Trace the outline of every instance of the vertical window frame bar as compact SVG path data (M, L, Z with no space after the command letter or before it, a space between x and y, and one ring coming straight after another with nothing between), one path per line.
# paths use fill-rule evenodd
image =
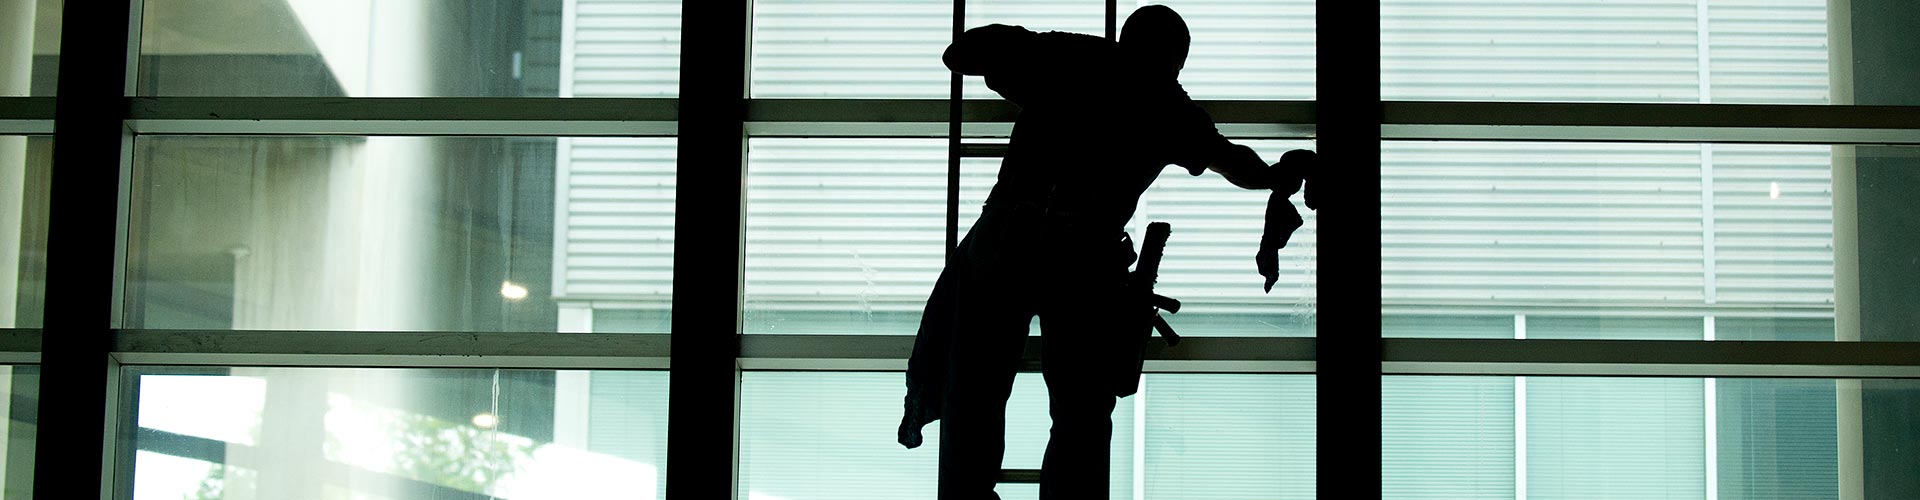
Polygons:
M743 296L747 139L746 128L752 16L752 0L712 0L682 2L681 74L677 143L673 275L670 365L666 488L668 497L680 500L733 500L739 497L739 400L741 377L739 362Z
M1377 499L1382 497L1381 336L1380 146L1382 125L1379 0L1322 0L1316 5L1316 121L1321 170L1313 188L1319 204L1318 283L1319 320L1316 331L1316 388L1317 406L1316 493L1322 499Z
M105 0L98 2L68 2L63 5L61 56L54 125L54 164L50 195L47 271L42 363L42 385L36 443L34 475L35 499L72 498L77 484L82 495L111 500L121 493L117 487L131 479L131 450L122 443L117 431L126 423L119 412L133 395L120 392L118 365L111 356L113 334L120 322L127 220L124 209L130 184L132 137L125 122L137 72L143 0ZM122 13L102 24L99 12Z
M964 87L963 76L957 73L950 73L950 83L946 209L946 256L951 258L959 242L958 230L960 217L961 171L963 154L964 100ZM968 0L953 0L952 39L955 43L965 30L966 6Z

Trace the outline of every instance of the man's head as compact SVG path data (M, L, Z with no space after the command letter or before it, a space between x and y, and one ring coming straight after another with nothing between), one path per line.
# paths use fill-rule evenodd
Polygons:
M1119 42L1122 47L1147 66L1169 68L1175 76L1183 68L1190 42L1190 36L1186 23L1174 10L1162 5L1150 5L1141 7L1132 13L1126 21L1121 32Z

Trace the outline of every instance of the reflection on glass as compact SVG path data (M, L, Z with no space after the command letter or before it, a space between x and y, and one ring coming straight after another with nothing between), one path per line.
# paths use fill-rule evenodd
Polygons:
M953 1L918 0L888 3L883 10L861 1L761 0L754 5L752 96L766 98L948 98L951 75L940 58L952 35ZM1196 99L1311 99L1314 94L1314 2L1299 0L1248 2L1192 1L1161 1L1180 12L1189 24L1193 39L1190 58L1180 81ZM968 0L965 28L996 24L1020 25L1036 32L1059 31L1105 36L1105 13L1100 3L1071 0ZM980 99L999 98L978 78L966 79L965 97ZM1119 15L1122 22L1140 2L1122 2Z
M0 97L41 96L53 96L57 85L58 54L63 4L63 0L0 0Z
M1135 438L1142 439L1144 452L1136 458L1144 467L1144 484L1136 486L1134 498L1169 498L1220 500L1255 498L1287 500L1316 499L1317 436L1315 378L1305 375L1198 374L1148 374L1136 404L1144 405L1143 433Z
M1192 40L1185 66L1179 80L1195 100L1245 99L1312 99L1315 94L1315 2L1298 0L1229 1L1207 0L1169 0L1165 1L1120 2L1117 20L1121 25L1138 5L1164 4L1176 10L1188 24ZM1023 26L1034 31L1064 31L1105 37L1105 15L1099 4L1069 0L1032 1L969 0L967 27L997 23ZM966 78L965 97L972 99L999 99L980 78Z
M136 144L136 178L131 207L127 322L135 328L287 330L665 332L670 310L673 210L673 143L671 139L332 137L282 138L206 137L142 137ZM623 314L625 321L594 325L592 318L599 312Z
M147 2L143 20L139 90L142 95L404 97L670 96L677 93L680 0L580 0L576 2L525 2L510 0L477 0L452 3L367 0L292 0L283 2Z
M48 208L48 194L53 141L46 137L0 136L0 328L36 328L41 326L44 301Z
M1853 218L1842 203L1865 195L1842 191L1834 176L1860 162L1883 161L1889 154L1855 155L1852 148L1795 145L1567 143L1393 142L1382 144L1383 297L1388 335L1520 338L1834 340L1837 293L1857 277L1836 274L1840 231L1835 221ZM1715 334L1716 320L1737 328L1727 336Z
M923 98L947 98L950 72L941 64L941 54L951 37L953 1L947 0L918 0L890 2L883 5L854 0L758 0L753 5L751 96L758 98L800 97Z
M134 499L307 498L320 493L342 497L405 498L664 498L667 374L663 372L234 368L191 374L139 374Z
M33 498L37 429L38 404L40 391L40 367L32 365L0 366L0 497L11 499Z
M1194 99L1207 100L1236 99L1271 99L1312 100L1316 94L1316 6L1313 0L1154 0L1122 3L1119 18L1122 24L1133 8L1130 4L1163 4L1179 12L1188 24L1192 40L1188 59L1180 74L1182 85Z
M910 334L917 328L919 314L943 262L945 242L946 143L940 140L790 139L756 139L750 142L747 197L745 329L747 333Z
M752 372L743 377L740 432L741 500L885 500L934 497L939 449L939 422L926 427L924 445L909 451L894 442L901 415L901 373L788 372ZM1045 384L1038 373L1018 374L1007 409L1007 434L1003 468L1039 469L1049 433ZM1145 430L1136 425L1138 396L1120 399L1115 409L1110 488L1116 498L1133 497L1140 436ZM1033 485L1003 485L998 489L1006 500L1037 498Z
M1114 498L1261 499L1302 500L1315 498L1315 385L1311 376L1192 374L1147 374L1142 392L1119 401L1115 411L1111 491ZM794 500L932 498L937 474L938 422L927 428L927 443L910 451L893 442L900 415L900 373L748 373L743 383L741 429L741 500ZM1037 373L1017 376L1008 411L1006 468L1038 468L1045 444L1048 426L1045 387ZM1007 500L1035 498L1032 486L1002 485L998 489Z
M1570 1L1485 3L1450 0L1386 0L1381 3L1383 97L1393 100L1557 101L1824 104L1834 101L1829 67L1830 49L1828 0L1658 0L1639 2Z
M1840 490L1863 488L1870 500L1906 498L1902 485L1910 484L1911 447L1920 442L1907 415L1920 396L1920 386L1909 380L1856 380L1502 377L1387 377L1383 382L1384 489L1386 498L1612 498L1667 499L1730 498L1770 500L1840 498ZM1844 462L1842 456L1860 457L1861 463Z
M1264 291L1252 257L1258 246L1269 192L1246 190L1232 186L1217 174L1209 173L1196 177L1179 168L1167 168L1144 195L1128 230L1137 237L1144 234L1148 222L1169 222L1172 228L1155 292L1183 301L1182 311L1167 318L1182 335L1209 336L1311 336L1315 332L1317 227L1315 212L1305 209L1298 194L1291 198L1305 222L1280 252L1280 279L1269 293ZM1287 150L1314 147L1312 143L1289 141L1236 141L1253 147L1266 162L1276 162Z
M863 139L757 139L750 142L746 263L746 333L912 334L944 259L946 182L945 143L939 140ZM1213 173L1193 178L1180 169L1169 169L1144 196L1130 233L1141 236L1148 221L1167 221L1174 226L1156 291L1184 301L1182 312L1169 320L1183 335L1304 336L1313 334L1314 228L1310 210L1307 223L1282 253L1282 281L1271 294L1264 294L1252 258L1258 243L1266 193L1235 188ZM960 234L964 235L976 218L998 170L999 159L967 159L962 165ZM1273 141L1251 141L1265 158L1277 160L1281 152L1311 144Z

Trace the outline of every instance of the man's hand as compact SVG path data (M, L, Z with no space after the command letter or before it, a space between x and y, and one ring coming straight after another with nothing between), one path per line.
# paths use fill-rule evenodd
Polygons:
M1279 162L1267 169L1269 178L1278 179L1269 198L1265 219L1265 225L1259 249L1256 255L1256 268L1265 279L1264 290L1269 293L1277 282L1279 273L1278 251L1286 246L1293 232L1304 225L1304 221L1288 198L1295 192L1304 188L1306 193L1303 197L1309 209L1317 207L1313 194L1314 186L1306 180L1313 177L1317 169L1317 154L1311 150L1297 149L1284 154Z

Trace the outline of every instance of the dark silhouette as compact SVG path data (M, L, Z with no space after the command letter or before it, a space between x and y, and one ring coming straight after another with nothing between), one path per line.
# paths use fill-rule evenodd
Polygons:
M1314 160L1313 152L1296 149L1271 168L1248 147L1232 144L1218 133L1209 115L1191 101L1177 80L1190 41L1185 22L1171 9L1158 5L1139 8L1126 22L1118 43L1094 36L1058 32L1036 33L1018 26L992 25L967 30L945 51L943 62L956 73L985 76L987 85L1020 108L1009 149L981 216L947 261L926 306L907 373L906 411L898 437L909 449L921 444L921 426L942 418L938 492L941 500L998 499L993 491L1004 451L1005 408L1032 317L1039 315L1043 334L1042 369L1048 388L1053 427L1042 466L1041 499L1108 499L1111 416L1117 398L1132 394L1138 385L1144 343L1156 316L1150 276L1130 279L1127 268L1136 257L1123 229L1143 192L1167 165L1180 165L1196 176L1211 169L1243 189L1272 189L1265 237L1255 259L1270 288L1277 275L1277 251L1301 221L1287 197L1299 189Z

